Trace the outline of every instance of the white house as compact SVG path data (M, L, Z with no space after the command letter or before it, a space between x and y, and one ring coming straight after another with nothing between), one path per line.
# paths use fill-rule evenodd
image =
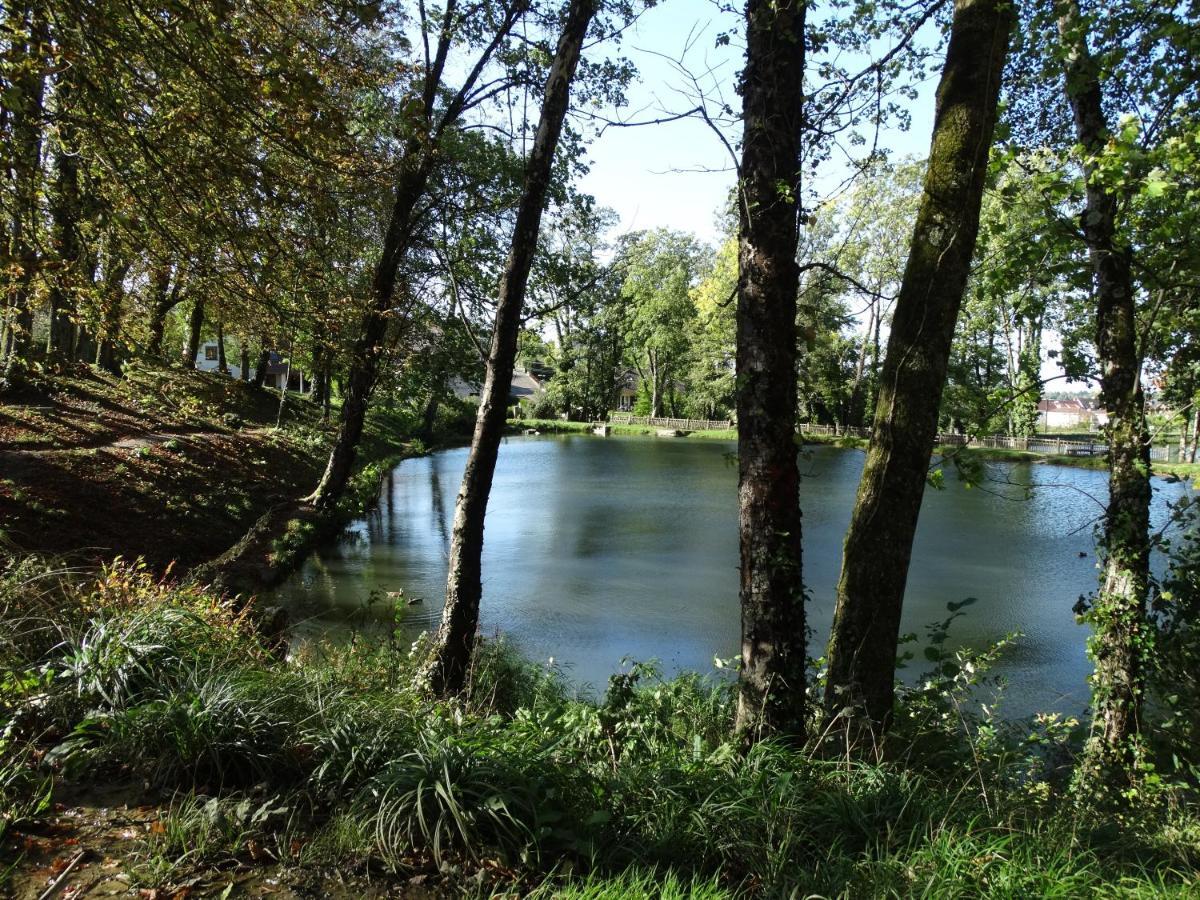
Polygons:
M1073 398L1065 400L1042 399L1038 404L1039 428L1046 429L1074 428L1078 427L1089 429L1107 424L1108 417L1106 410L1098 409L1094 401L1089 398Z
M269 355L269 362L263 382L265 386L278 389L282 386L284 379L288 378L288 389L293 392L305 393L312 390L311 382L300 369L293 367L289 376L287 363L278 353L271 351ZM217 342L206 342L199 347L195 361L196 369L214 372L219 369L219 350ZM230 377L240 379L242 374L240 366L233 362L233 357L227 356L227 367ZM256 373L256 368L252 366L249 370L248 380L254 380Z

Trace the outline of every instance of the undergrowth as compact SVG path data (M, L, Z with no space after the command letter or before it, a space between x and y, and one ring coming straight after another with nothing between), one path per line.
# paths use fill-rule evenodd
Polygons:
M1188 783L1167 780L1133 806L1100 810L1070 793L1070 773L1080 729L1051 716L1012 725L987 718L972 699L991 656L938 650L928 676L906 692L893 736L865 759L822 740L820 722L805 747L765 741L744 752L732 739L732 693L728 682L687 675L665 680L652 665L636 664L614 679L599 702L577 698L557 671L528 663L502 641L482 644L466 696L452 703L430 701L410 687L423 648L357 641L344 645L311 645L302 655L280 660L261 645L245 614L198 590L180 588L132 564L111 565L96 580L28 561L10 565L0 578L0 800L4 800L0 829L15 829L44 810L51 780L83 783L94 778L144 783L165 798L160 827L140 844L133 876L146 887L178 883L194 869L267 858L298 866L356 866L405 875L430 869L462 880L462 891L572 898L802 896L978 897L1196 895L1200 824Z

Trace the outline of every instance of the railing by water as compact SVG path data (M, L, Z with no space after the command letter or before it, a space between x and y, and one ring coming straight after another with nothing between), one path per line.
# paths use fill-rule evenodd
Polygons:
M642 425L667 429L672 429L688 431L709 430L727 430L733 428L733 422L729 420L708 420L656 417L636 416L624 413L610 413L609 422L613 424Z

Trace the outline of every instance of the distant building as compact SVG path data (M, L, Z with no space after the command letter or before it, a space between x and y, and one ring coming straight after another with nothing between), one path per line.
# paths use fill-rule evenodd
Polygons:
M531 371L517 365L514 369L508 398L513 402L535 402L544 391L543 378ZM457 397L462 398L479 399L482 383L469 381L458 376L452 376L447 384Z
M1062 400L1042 399L1038 405L1039 427L1043 429L1080 428L1090 429L1107 424L1108 415L1106 411L1098 408L1092 399L1084 397Z
M632 412L637 402L639 390L639 380L637 374L632 370L626 370L618 379L618 394L616 404L616 410L620 412Z
M288 381L288 389L293 392L304 393L311 391L312 387L311 382L302 371L294 367L289 371L287 362L277 353L273 351L269 353L269 362L263 381L264 386L280 389L286 377ZM216 342L206 342L199 347L195 363L197 370L214 372L219 370L219 349ZM242 376L241 368L227 357L227 367L230 377L238 379ZM252 366L249 370L248 380L254 380L256 373L256 368Z

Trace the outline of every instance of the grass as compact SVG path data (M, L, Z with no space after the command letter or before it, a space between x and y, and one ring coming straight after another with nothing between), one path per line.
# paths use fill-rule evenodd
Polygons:
M871 759L853 759L817 738L800 747L766 742L743 754L732 737L733 698L728 685L691 675L664 681L652 666L638 665L614 679L600 701L579 699L555 671L527 663L500 642L483 644L466 696L452 703L431 701L410 687L421 652L385 642L312 647L302 658L281 659L260 643L242 615L197 589L174 587L133 566L112 566L98 582L26 564L0 580L5 639L0 642L0 717L8 743L0 748L0 769L23 773L8 795L30 801L7 823L11 834L38 828L47 778L59 793L94 783L142 784L159 811L142 839L130 843L118 862L139 886L170 888L240 865L290 878L331 867L350 876L388 880L431 877L452 894L590 898L631 897L885 896L976 897L1194 895L1199 890L1200 822L1187 789L1162 787L1138 806L1111 810L1091 805L1070 790L1071 759L1081 735L1056 720L1007 725L965 713L973 677L966 656L947 654L919 689L907 689L894 737Z

